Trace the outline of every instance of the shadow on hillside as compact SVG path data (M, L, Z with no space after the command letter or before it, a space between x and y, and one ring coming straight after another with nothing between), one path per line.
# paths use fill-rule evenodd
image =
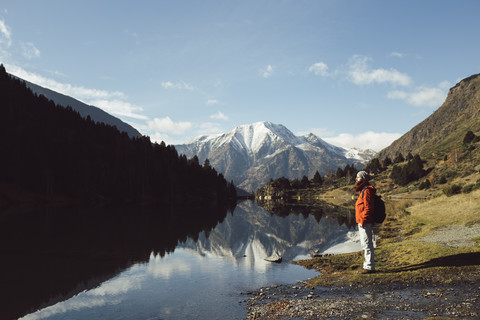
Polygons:
M465 253L447 256L433 259L429 261L419 264L411 265L390 270L391 273L406 271L412 271L429 268L436 267L450 267L469 266L473 266L480 265L480 252L474 252L470 253Z

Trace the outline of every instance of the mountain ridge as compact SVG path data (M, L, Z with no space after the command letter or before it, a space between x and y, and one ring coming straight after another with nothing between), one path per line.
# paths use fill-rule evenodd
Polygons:
M408 153L417 154L428 157L434 156L438 153L445 153L451 151L457 141L461 141L466 132L470 130L478 133L480 129L480 74L475 74L462 80L450 89L445 101L434 113L418 124L398 139L393 142L390 146L380 151L376 156L381 159L387 157L394 158L398 153L402 153L404 156Z
M241 125L225 133L211 136L201 136L193 139L185 144L175 146L176 150L190 158L197 156L200 163L208 159L210 164L223 174L228 181L233 180L236 185L247 190L255 189L265 184L271 179L282 177L293 178L312 177L317 170L322 173L352 164L361 166L374 155L374 151L354 152L332 145L311 133L304 136L297 136L284 126L267 121L262 121L251 124ZM347 154L353 157L348 159Z
M38 95L43 95L47 98L54 101L57 104L65 107L69 106L80 114L84 118L90 117L94 122L103 123L114 126L121 132L126 132L130 138L141 136L141 133L135 128L116 117L95 106L86 104L72 97L60 93L25 80L15 76L10 75L20 80L25 82L26 86Z

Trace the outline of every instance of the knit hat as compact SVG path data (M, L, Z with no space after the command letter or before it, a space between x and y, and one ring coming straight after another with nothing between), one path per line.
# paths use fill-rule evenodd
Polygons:
M371 177L370 176L366 171L359 171L357 174L357 178L360 178L362 180L368 180L366 181L370 180Z

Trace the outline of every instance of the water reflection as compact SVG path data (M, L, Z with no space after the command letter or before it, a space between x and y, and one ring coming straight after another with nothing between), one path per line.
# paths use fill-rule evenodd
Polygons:
M79 212L47 212L24 215L24 222L7 221L4 232L9 228L10 247L2 246L2 252L7 254L11 267L2 267L2 283L13 274L6 287L15 294L1 296L7 307L3 312L2 319L15 318L37 309L41 310L26 315L24 319L147 319L215 319L243 319L246 314L245 307L238 303L240 292L277 283L291 283L314 276L316 272L287 263L316 249L322 251L345 240L352 229L347 221L326 210L322 215L305 213L281 216L270 212L249 201L239 203L233 214L220 210L214 214L210 211L210 218L200 219L198 210L176 211L161 218L147 210L133 212L126 209L113 211L91 210L79 218ZM282 256L284 263L274 265L263 259L275 253ZM14 231L22 228L30 236L28 241ZM25 223L32 218L36 223ZM22 279L22 272L26 272L26 277Z
M220 255L236 261L248 264L253 268L261 270L270 264L263 259L273 255L279 255L287 262L291 261L300 255L305 255L314 250L324 251L327 247L346 239L348 231L354 229L353 215L340 215L325 206L320 213L316 208L309 212L307 207L301 208L305 210L300 214L290 211L286 214L273 214L265 209L258 206L252 202L248 201L238 205L233 216L228 217L208 234L200 234L198 240L188 240L182 247L190 248L201 255Z
M29 311L48 306L73 296L85 290L94 288L138 262L148 262L152 251L161 256L174 251L179 240L186 241L189 237L196 238L201 231L208 232L227 216L227 209L215 207L193 208L127 208L72 208L66 209L48 208L25 212L11 212L4 211L0 213L0 252L2 259L0 266L0 275L2 307L0 311L0 319L15 319Z

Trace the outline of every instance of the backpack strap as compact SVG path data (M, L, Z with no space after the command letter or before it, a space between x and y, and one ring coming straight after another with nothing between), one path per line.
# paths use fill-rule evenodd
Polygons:
M364 196L365 191L368 187L368 185L366 185L362 190L362 191L361 195L363 200L365 199Z
M363 200L365 200L364 195L366 189L370 186L372 185L366 185L362 190L361 196Z

